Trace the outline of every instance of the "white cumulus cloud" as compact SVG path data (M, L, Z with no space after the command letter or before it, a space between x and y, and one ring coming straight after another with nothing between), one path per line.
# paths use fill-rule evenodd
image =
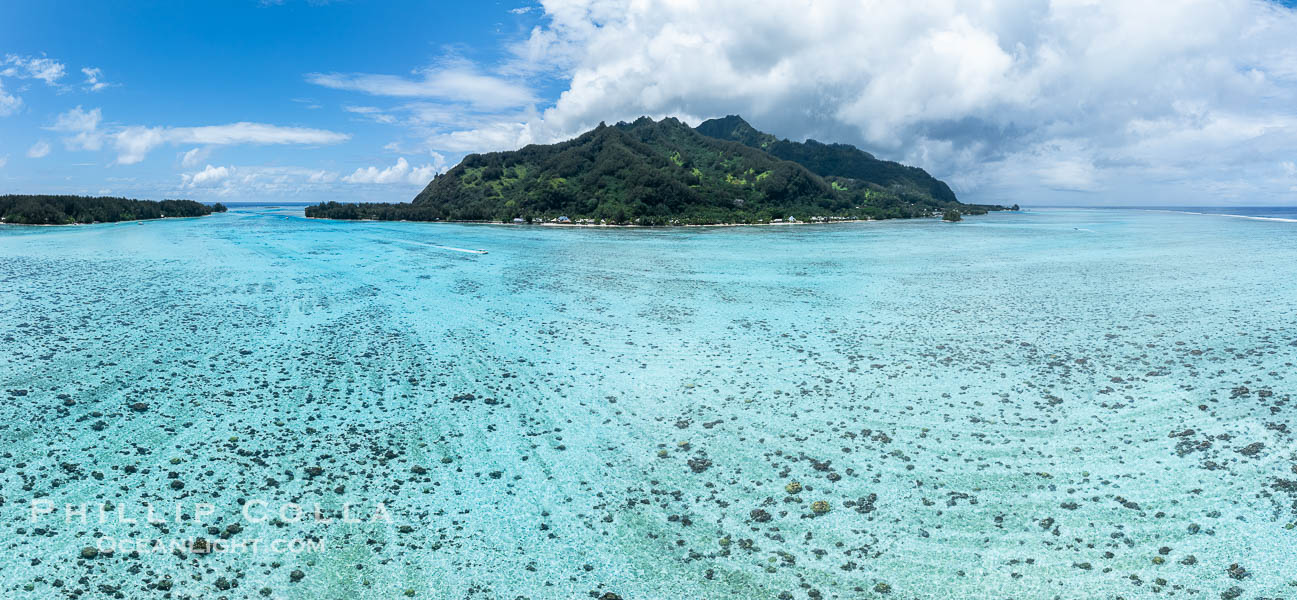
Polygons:
M109 139L118 155L117 164L133 164L142 161L150 151L162 145L196 144L206 147L193 149L182 155L182 165L188 167L194 167L207 157L211 146L244 144L263 145L286 144L311 145L324 145L340 143L350 138L348 134L313 128L287 127L260 123L242 122L223 125L188 127L175 127L132 125L101 128L102 113L99 107L88 111L78 106L59 115L54 124L46 129L72 134L63 140L70 150L97 150Z
M195 167L210 156L211 152L211 147L202 147L188 150L181 155L181 165L186 168Z
M204 196L231 198L255 198L301 196L313 197L329 192L338 179L337 173L327 170L298 167L246 166L215 166L208 164L203 169L181 174L181 184L183 188Z
M37 142L32 146L31 146L27 152L27 156L30 158L42 158L48 155L51 151L51 147L49 143L43 140Z
M228 167L214 167L209 164L201 171L194 173L188 177L187 184L190 187L198 187L212 184L229 177L230 171Z
M140 126L130 126L122 129L113 134L114 147L118 154L117 163L125 165L134 164L142 161L152 149L166 142L166 138L163 134L164 129Z
M535 94L527 85L511 79L483 73L468 62L460 60L448 60L444 65L425 68L413 73L414 78L384 74L358 73L312 73L305 75L308 82L333 89L357 91L372 95L408 98L429 98L465 104L470 106L489 110L529 105L537 101Z
M393 124L397 123L397 119L392 115L379 108L370 106L357 106L347 105L342 108L348 112L361 115L380 123L387 124Z
M7 54L4 61L0 65L5 65L4 69L0 70L0 75L11 77L27 79L39 79L50 85L55 85L65 74L66 69L65 65L55 60L44 57L35 57Z
M486 151L568 138L601 122L676 115L690 122L735 113L782 137L853 143L884 157L926 167L976 199L1034 192L1108 192L1156 183L1169 195L1225 182L1260 185L1255 173L1271 169L1276 157L1297 154L1297 129L1291 108L1297 100L1297 11L1267 0L1191 0L1183 2L1076 0L1001 2L962 0L904 3L881 0L710 0L702 3L665 0L543 0L543 23L513 47L512 72L559 74L566 90L542 113L501 115L490 122L441 127L428 136L432 149ZM333 80L333 87L362 90L425 88L423 80ZM1273 197L1279 188L1253 190Z
M89 111L84 110L80 105L59 115L51 129L58 131L72 132L95 131L102 119L101 109L95 108Z
M339 143L350 138L348 134L313 128L287 127L258 123L240 122L226 125L191 127L162 127L128 126L117 131L113 136L119 164L133 164L142 161L151 150L164 144L192 144L215 145L250 144L261 145L284 144L325 145Z
M0 62L0 77L7 77L17 79L39 79L51 86L58 86L58 80L64 76L66 68L64 64L44 56L36 57L7 54ZM20 109L23 103L21 97L5 91L3 81L0 81L0 117L12 115Z
M392 166L381 169L373 166L356 169L352 174L341 178L346 183L390 184L394 183L421 185L426 184L438 173L444 170L445 163L444 158L439 155L435 155L435 162L417 167L412 167L404 157L399 157L396 163Z
M86 112L80 105L59 115L50 130L72 134L62 140L70 150L99 150L103 142L103 135L98 128L103 116L99 107Z
M91 67L84 67L80 70L85 75L86 79L84 86L87 91L97 92L112 85L107 82L102 80L102 69Z
M22 104L21 98L6 92L2 81L0 81L0 117L11 115L18 111Z

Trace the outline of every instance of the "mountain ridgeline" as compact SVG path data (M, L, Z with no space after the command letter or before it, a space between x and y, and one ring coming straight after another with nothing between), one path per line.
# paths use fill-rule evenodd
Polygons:
M875 219L920 217L952 210L971 215L1002 208L961 204L947 186L920 169L880 160L849 145L789 142L757 131L736 115L706 122L695 129L672 117L657 121L644 117L632 123L604 124L574 139L551 145L530 145L516 151L469 155L453 169L434 178L411 204L322 204L307 208L307 217L383 220L545 222L566 219L573 222L650 225L760 223L792 217L801 220Z
M737 141L752 148L759 148L778 158L798 163L821 177L836 177L875 184L898 194L914 197L927 197L946 204L958 204L956 197L947 184L933 177L922 169L877 159L867 152L846 144L824 144L814 140L799 142L778 139L774 136L758 131L739 116L733 115L722 118L708 120L698 126L697 131L713 138Z

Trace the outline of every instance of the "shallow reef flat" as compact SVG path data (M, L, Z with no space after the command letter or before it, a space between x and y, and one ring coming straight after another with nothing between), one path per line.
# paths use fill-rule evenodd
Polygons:
M1138 211L1064 210L986 215L952 225L929 220L797 228L579 229L318 221L300 217L300 209L246 208L197 220L0 231L0 598L605 598L1186 598L1297 597L1297 461L1294 363L1297 359L1297 227L1290 223ZM105 548L105 541L190 541L186 548ZM158 507L157 524L139 517L145 503ZM84 520L65 506L90 505Z

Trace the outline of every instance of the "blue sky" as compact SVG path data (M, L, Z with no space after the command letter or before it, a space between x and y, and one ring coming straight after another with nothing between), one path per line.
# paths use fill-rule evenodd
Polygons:
M781 137L853 143L883 157L922 166L951 184L963 200L1025 204L1297 204L1297 20L1291 5L1255 0L1005 2L946 0L915 6L856 0L717 0L700 4L655 0L561 0L464 3L230 0L219 2L12 2L0 4L0 193L56 192L239 201L407 201L434 175L467 154L566 139L602 121L676 115L691 123L735 112Z
M450 59L490 63L498 61L506 40L525 35L535 16L508 12L517 6L482 3L469 10L429 3L263 3L262 2L65 2L0 4L0 57L17 58L0 67L2 93L19 98L22 104L0 119L0 186L10 192L118 193L157 196L218 197L222 188L186 187L183 176L208 166L283 169L290 181L283 190L299 200L340 197L388 201L408 199L422 184L326 185L295 187L299 172L328 171L340 178L362 167L388 168L404 157L412 167L441 164L429 151L398 152L384 147L409 141L408 133L345 109L373 98L309 83L307 74L380 71L402 75ZM291 129L305 130L301 143L203 143L202 139L160 143L140 159L119 156L111 137L90 145L97 150L68 147L64 140L77 132L56 130L60 116L78 107L87 112L99 110L99 130L139 127L211 127L253 122L286 130L270 132L266 139L293 138ZM42 79L27 66L34 60L58 63L62 77ZM230 199L255 200L276 188L232 187ZM82 69L97 69L97 90ZM186 165L183 154L194 151ZM4 77L5 67L17 73Z

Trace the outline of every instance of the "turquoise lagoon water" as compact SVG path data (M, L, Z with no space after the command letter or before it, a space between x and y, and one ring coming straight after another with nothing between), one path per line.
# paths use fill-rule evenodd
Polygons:
M1297 356L1297 223L1131 210L1062 210L989 215L952 225L931 221L824 226L623 230L313 221L296 208L247 207L201 219L56 228L0 228L0 441L0 569L4 598L598 598L1144 598L1291 597L1297 594L1294 361ZM147 544L201 539L220 552L151 551ZM291 504L322 507L322 519L275 512ZM97 552L105 542L145 541L142 548ZM161 523L141 522L145 503L157 505ZM92 504L85 522L64 505Z

